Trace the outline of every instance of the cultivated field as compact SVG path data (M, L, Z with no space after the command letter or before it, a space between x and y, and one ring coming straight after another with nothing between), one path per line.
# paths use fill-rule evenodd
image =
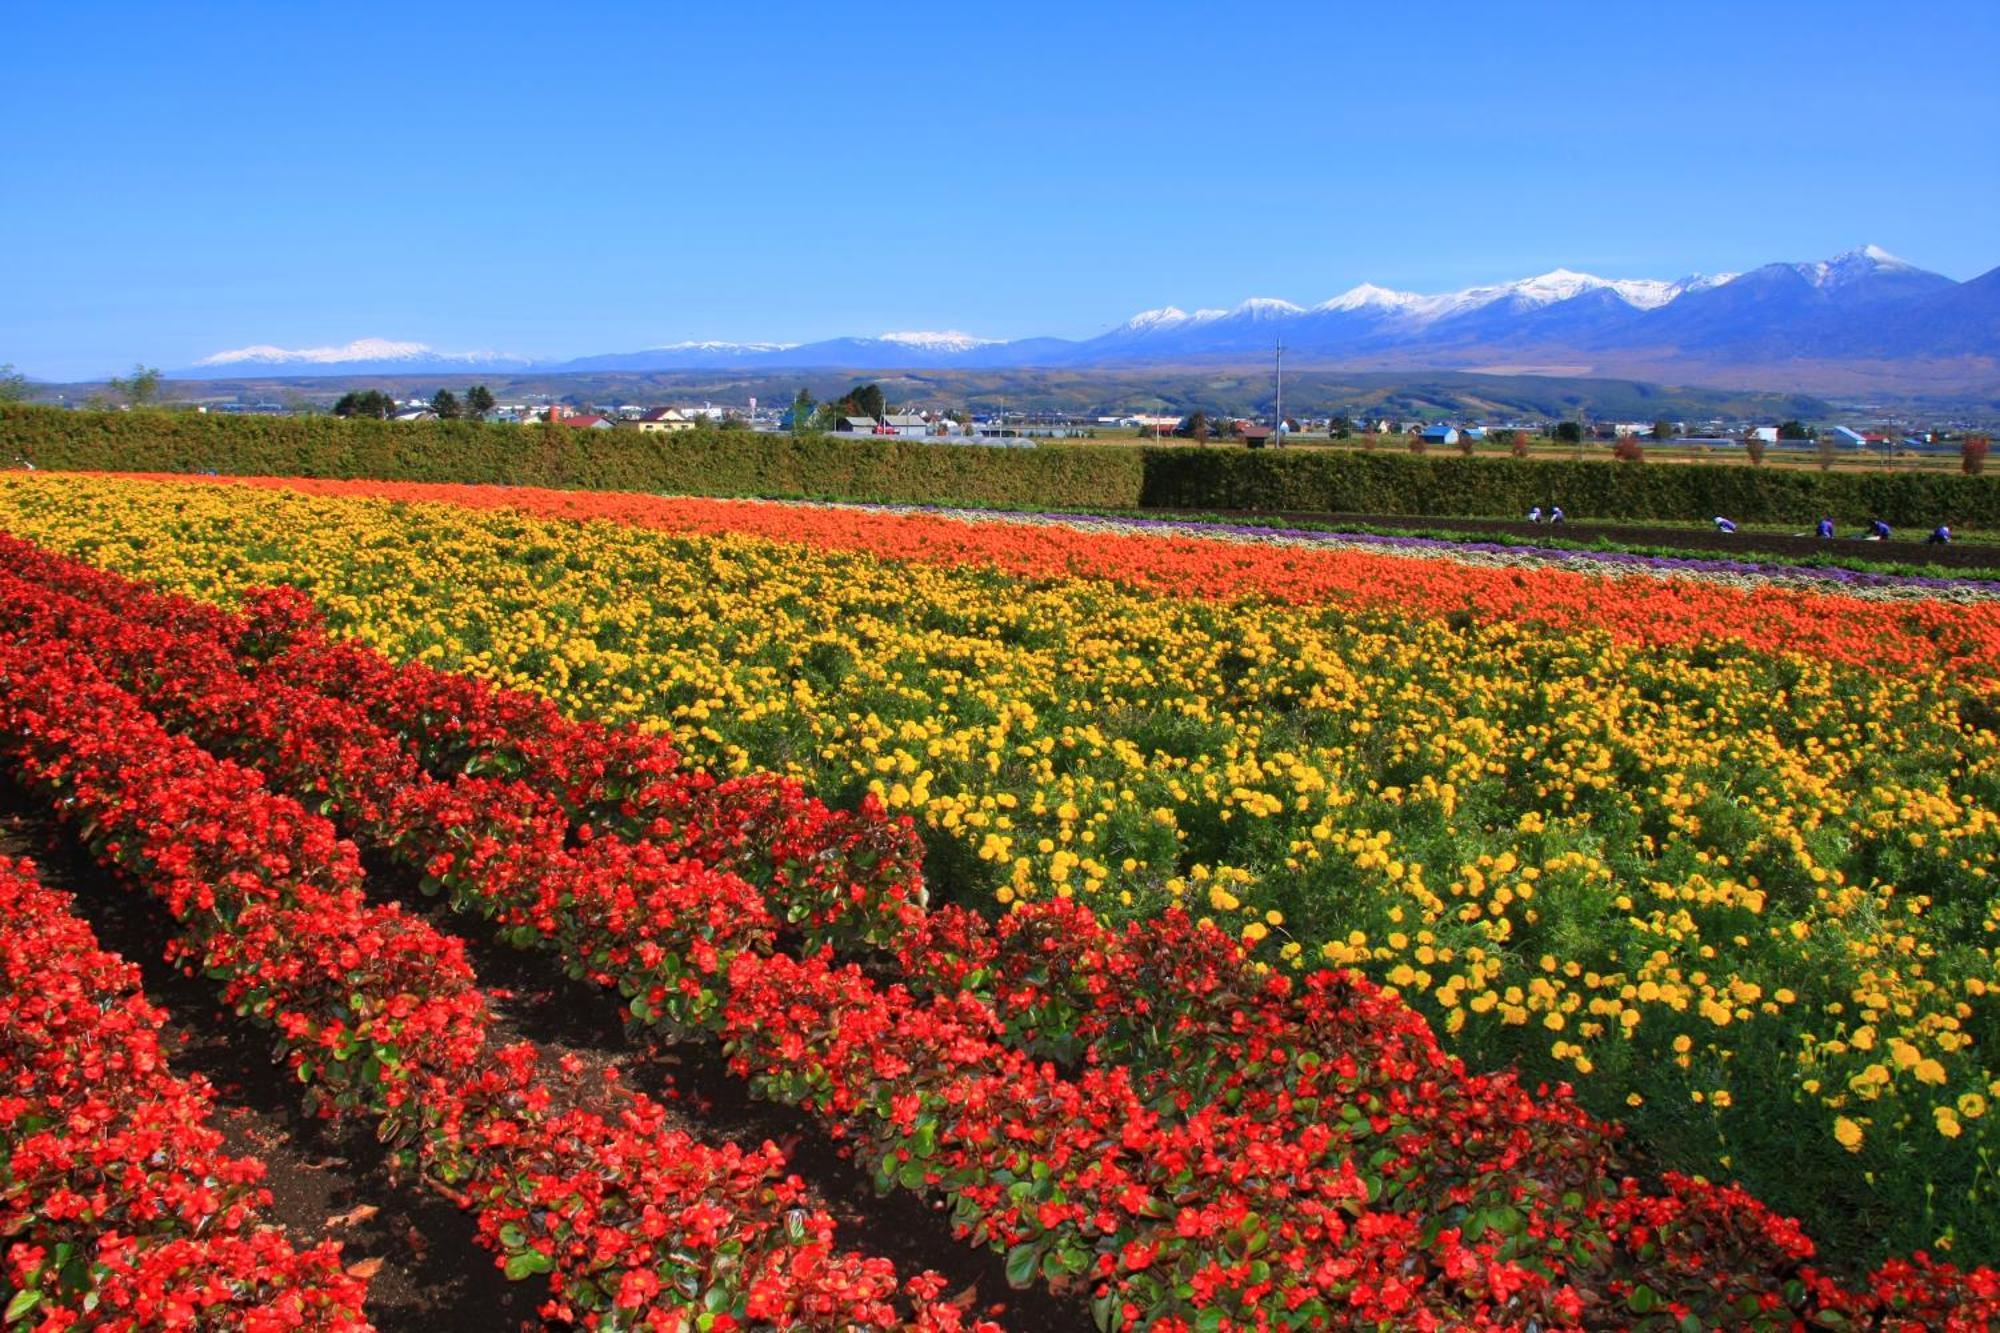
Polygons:
M2000 1310L2000 1100L1992 870L2000 844L2000 594L1979 581L1291 538L1064 519L378 482L201 482L41 474L0 479L0 763L28 828L61 831L56 861L157 902L127 946L175 949L290 1071L307 1111L379 1136L391 1167L472 1219L459 1245L549 1300L542 1317L608 1328L863 1327L1984 1327ZM217 1119L232 1099L167 1077L132 977L100 949L110 893L79 888L75 907L8 864L0 888L37 943L2 955L14 1190L0 1197L20 1318L172 1297L222 1327L359 1327L375 1268L256 1198L255 1167L151 1162L128 1126ZM71 1073L108 1013L125 1048L112 1112ZM849 1151L858 1192L811 1164L829 1141ZM41 957L78 981L52 1022ZM231 1179L231 1191L190 1194L180 1178Z

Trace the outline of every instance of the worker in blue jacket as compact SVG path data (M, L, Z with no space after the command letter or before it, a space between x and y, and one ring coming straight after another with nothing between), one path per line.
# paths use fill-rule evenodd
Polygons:
M1891 539L1892 527L1878 517L1870 519L1865 540L1884 541Z
M1835 525L1830 516L1823 516L1818 522L1816 531L1819 539L1832 539L1835 535Z
M1941 524L1931 532L1926 540L1926 544L1949 544L1953 538L1948 524Z

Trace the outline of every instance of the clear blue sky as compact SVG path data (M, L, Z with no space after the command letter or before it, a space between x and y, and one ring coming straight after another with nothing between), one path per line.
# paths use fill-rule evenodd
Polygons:
M1829 255L1869 241L1959 279L2000 263L2000 3L1887 4L1004 4L123 4L26 0L8 7L0 124L0 359L49 378L102 374L142 360L171 369L240 344L322 345L370 335L549 356L627 350L695 337L799 339L906 329L1087 336L1149 305L1227 305L1254 294L1317 302L1361 280L1432 292L1568 266L1612 276L1667 277Z

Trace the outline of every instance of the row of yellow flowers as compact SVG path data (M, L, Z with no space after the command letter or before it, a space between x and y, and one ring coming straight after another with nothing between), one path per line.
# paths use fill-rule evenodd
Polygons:
M1900 676L1711 644L1680 651L1615 643L1611 635L1161 596L1098 581L1017 578L734 536L692 537L471 510L98 478L32 478L0 484L0 527L174 589L226 601L248 585L291 581L315 594L336 627L386 651L480 673L587 714L669 728L692 754L721 768L787 770L841 800L871 789L926 831L932 894L997 902L1076 894L1113 916L1181 902L1258 942L1274 966L1354 965L1403 992L1477 1065L1518 1060L1529 1078L1568 1078L1657 1162L1734 1178L1856 1252L1944 1244L1981 1259L2000 1251L1994 943L2000 916L1990 872L2000 840L2000 751L1990 714L1948 679Z

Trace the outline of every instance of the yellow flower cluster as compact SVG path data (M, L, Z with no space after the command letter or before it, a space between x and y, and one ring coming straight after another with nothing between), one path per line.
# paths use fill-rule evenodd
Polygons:
M1669 1163L1722 1175L1781 1123L1887 1171L1915 1143L1929 1173L1991 1207L2000 1195L1976 1154L1992 1151L2000 1084L1981 1038L1995 1030L1997 904L1989 871L2000 845L2000 744L1945 682L1728 649L1669 651L1620 644L1609 635L1406 621L1388 614L1164 597L1082 580L1033 581L740 537L702 538L471 510L199 486L48 477L0 483L0 523L19 535L194 595L226 602L251 585L290 581L317 597L336 629L382 649L540 693L575 712L667 729L701 763L791 772L838 802L870 790L921 825L947 891L1009 902L1074 895L1115 916L1180 904L1237 932L1277 967L1356 966L1419 1006L1476 1066L1517 1060L1531 1077L1573 1079L1588 1102L1655 1135Z

